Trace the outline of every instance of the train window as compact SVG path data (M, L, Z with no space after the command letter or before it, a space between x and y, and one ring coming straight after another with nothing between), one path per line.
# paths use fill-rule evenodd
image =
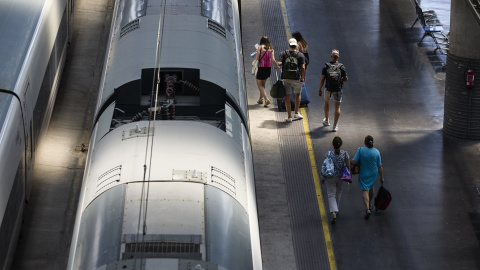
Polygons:
M160 75L159 96L173 99L177 96L198 96L200 91L199 87L200 73L199 69L173 68L162 68L160 71ZM155 81L154 78L154 73L158 72L158 70L152 69L142 69L142 95L149 95L157 87L153 87L152 83L157 81L157 74L155 74Z
M112 124L112 120L115 109L115 102L111 104L106 108L98 119L97 123L95 139L95 145L97 144L99 140L105 136L110 130L113 123Z
M227 102L225 105L225 132L234 139L234 140L236 144L235 145L240 152L244 151L243 150L243 146L242 129L242 121L240 117L230 104Z

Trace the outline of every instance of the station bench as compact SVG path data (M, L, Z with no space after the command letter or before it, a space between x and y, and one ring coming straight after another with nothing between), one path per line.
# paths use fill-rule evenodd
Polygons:
M424 34L421 39L418 43L419 46L423 40L426 36L430 36L433 40L436 46L435 52L438 50L442 54L447 54L449 49L449 32L444 30L443 25L438 18L436 12L433 10L423 10L420 6L417 0L413 0L415 7L416 13L416 17L415 21L411 27L411 30L418 21L421 25L424 32Z

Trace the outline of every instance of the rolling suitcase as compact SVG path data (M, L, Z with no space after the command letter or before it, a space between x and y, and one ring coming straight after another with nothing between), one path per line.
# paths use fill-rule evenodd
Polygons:
M308 94L305 83L303 83L301 91L301 96L300 107L307 107L310 102L308 95ZM281 111L286 110L285 105L285 99L277 99L277 106L279 111ZM294 110L294 100L295 96L292 89L291 91L291 95L290 99L292 111Z

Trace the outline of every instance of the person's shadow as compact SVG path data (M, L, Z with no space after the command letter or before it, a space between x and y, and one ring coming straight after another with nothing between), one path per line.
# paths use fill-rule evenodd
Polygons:
M330 132L331 134L331 130L330 126L320 126L314 129L310 130L310 137L313 139L318 139L325 138L327 133Z

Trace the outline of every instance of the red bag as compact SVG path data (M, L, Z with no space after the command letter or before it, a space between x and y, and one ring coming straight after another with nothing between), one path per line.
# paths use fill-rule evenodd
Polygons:
M390 193L385 187L384 189L383 184L379 189L375 198L375 202L374 203L376 210L383 210L387 209L392 198Z

